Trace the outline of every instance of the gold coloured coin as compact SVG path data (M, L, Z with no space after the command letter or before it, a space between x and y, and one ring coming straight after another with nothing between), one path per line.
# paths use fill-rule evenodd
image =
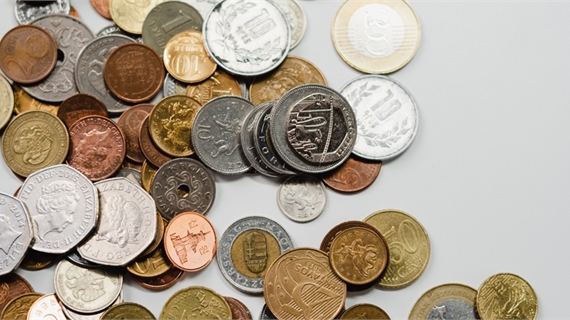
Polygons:
M186 88L186 95L189 96L203 105L210 100L219 96L229 95L242 96L242 92L238 81L226 72L219 68L208 79L202 82L194 84L189 84Z
M343 60L352 67L365 73L382 74L391 73L405 66L414 56L418 48L420 40L420 26L418 18L409 4L404 0L355 0L353 1L345 1L339 8L333 21L332 36L335 48Z
M11 170L19 176L26 177L30 174L38 170L49 166L63 163L67 155L69 144L69 138L67 130L65 126L61 120L55 116L45 111L29 111L14 118L8 125L4 133L2 140L2 151L5 162Z
M377 306L372 304L364 303L360 304L354 305L347 309L342 315L340 319L344 320L353 319L385 319L389 320L390 318L384 310Z
M19 296L15 298L8 302L0 314L0 319L21 320L26 320L29 310L34 302L44 295L40 293L27 293Z
M232 244L231 251L231 259L235 268L240 274L253 279L264 278L270 264L280 256L281 252L280 246L277 239L267 231L259 229L251 229L241 233L237 236Z
M149 255L155 251L160 245L162 243L162 239L164 234L165 226L165 222L159 212L156 213L157 217L157 230L154 242L142 253L138 256L141 257L145 257Z
M451 283L453 284L444 284L433 288L424 293L417 301L413 307L408 319L442 319L445 312L445 319L462 319L471 320L479 319L476 315L474 303L475 301L476 292L473 288L460 284Z
M14 102L14 111L17 115L28 111L37 110L45 111L57 116L59 105L44 102L37 100L24 91L20 86L13 84Z
M477 292L476 299L476 308L479 315L482 320L508 319L526 319L533 320L537 318L538 308L538 302L536 294L530 284L520 277L516 275L508 273L500 273L492 276L485 280Z
M232 320L232 313L228 304L222 296L209 288L200 286L192 286L178 291L171 296L164 305L159 317L160 320L175 320L182 319L191 320L195 319Z
M141 168L141 182L143 187L146 191L150 193L150 191L152 180L158 169L158 168L152 165L148 160L144 160L144 161Z
M156 5L165 1L166 0L110 0L110 4L109 7L112 20L123 30L129 33L140 35L142 32L143 23L148 14Z
M164 50L163 58L165 66L171 76L180 81L187 83L194 83L203 81L210 77L216 69L217 65L211 58L205 50L202 32L194 30L187 30L179 33L169 40Z
M395 289L404 287L414 282L424 271L428 263L430 255L430 243L429 238L425 230L418 220L409 214L399 210L390 209L374 212L363 220L379 230L385 238L387 242L390 254L390 260L386 271L378 283L379 287Z
M146 278L155 277L165 273L172 267L172 263L168 259L165 254L161 246L160 246L154 250L151 255L145 258L135 260L134 262L127 266L127 270L132 274L139 277L144 277Z
M124 320L156 320L153 314L148 309L141 305L131 302L125 302L112 306L102 314L100 320L115 320L119 319Z

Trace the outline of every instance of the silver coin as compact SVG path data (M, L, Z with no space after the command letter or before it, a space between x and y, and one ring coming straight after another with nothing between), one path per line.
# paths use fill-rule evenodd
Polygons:
M141 176L141 172L138 170L133 168L123 167L115 174L115 177L123 177L128 179L142 186Z
M307 22L306 16L301 6L294 0L272 0L283 12L289 24L291 32L291 49L295 48L300 42L305 34Z
M142 36L129 33L123 30L116 25L114 24L109 26L105 27L99 31L96 35L97 38L106 36L111 35L121 35L126 36L137 42L142 43L143 43Z
M102 267L100 264L96 264L85 259L77 252L77 249L73 249L73 250L68 253L67 252L66 259L69 261L75 264L80 267L87 268L98 268Z
M154 200L144 189L135 183L125 178L120 177L100 181L95 184L100 196L100 221L94 233L82 245L78 246L78 252L84 258L95 263L111 266L124 266L131 262L147 248L154 240L157 228L156 209Z
M271 140L278 155L290 166L296 170L307 173L322 173L333 169L341 165L351 153L356 137L356 122L353 110L345 98L332 89L325 86L314 84L309 84L296 87L287 92L276 104L272 109L270 123L270 130Z
M61 64L58 64L49 76L38 83L31 85L22 85L23 90L35 98L41 100L49 102L61 102L78 92L75 82L75 66L80 50L95 38L87 26L78 19L68 15L52 15L44 16L35 20L30 24L43 28L51 34L56 41L58 49L58 57L61 53L63 57Z
M235 287L239 290L248 293L257 294L263 292L264 275L271 264L278 256L284 252L293 248L293 244L291 239L285 230L276 222L265 217L257 216L251 216L239 220L235 222L225 231L220 240L216 257L218 265L223 276ZM243 256L237 256L231 252L235 249L240 252L245 252ZM273 252L272 248L279 248L279 253ZM241 244L244 248L233 248Z
M83 268L72 263L64 259L60 261L55 270L54 277L54 284L55 292L62 303L68 308L74 311L82 313L95 313L105 309L115 302L122 290L123 278L122 273L114 273L108 272L102 269L95 269Z
M242 97L247 100L249 100L249 87L246 81L247 80L242 77L236 77L238 81L242 93Z
M64 14L66 15L70 13L71 6L69 0L43 1L30 1L16 0L15 9L15 13L16 19L19 24L28 24L34 20L42 16L53 14Z
M204 214L209 210L215 198L215 182L213 177L207 168L198 161L188 158L178 158L169 161L159 168L153 178L151 186L151 192L152 196L155 200L158 212L166 219L170 220L179 213L186 212L196 212Z
M62 308L64 313L68 318L70 320L100 320L102 315L106 310L106 309L102 311L95 313L89 313L87 314L83 313L79 313L72 310L63 305ZM119 295L115 301L109 307L119 304L123 302L123 292L122 289Z
M35 241L32 248L37 251L48 253L65 253L75 247L86 238L95 227L98 221L99 205L98 193L91 181L77 170L67 165L62 164L49 167L36 171L27 177L19 191L18 198L25 203L29 211L35 234Z
M163 86L163 93L164 97L170 96L173 95L186 95L186 91L188 85L178 80L173 77L168 73L166 73L166 74Z
M476 309L474 305L466 301L458 299L449 299L441 302L433 306L427 315L426 320L434 320L443 318L445 314L445 319L452 319L473 320L480 319L476 312Z
M205 22L203 29L204 41L207 51L216 63L231 73L246 76L252 76L264 74L276 68L286 57L290 48L291 36L289 25L282 11L269 0L225 0L215 5Z
M101 100L105 105L110 113L120 113L125 111L131 106L118 98L110 92L104 80L103 69L109 55L115 48L123 44L133 42L131 38L121 35L109 35L94 39L83 48L79 54L75 68L75 79L78 91L82 93L90 94Z
M277 318L271 311L266 304L264 304L261 312L259 320L277 320Z
M222 0L181 0L193 7L199 12L203 19L207 18L210 12L216 4L220 2Z
M198 157L202 160L206 166L217 172L224 174L237 174L247 172L251 167L243 152L240 139L241 129L247 115L256 107L251 102L240 97L234 96L221 96L211 100L202 106L197 113L193 121L191 134L192 144Z
M316 219L325 209L327 197L324 185L322 181L315 177L307 175L296 175L285 180L279 187L277 195L277 199L278 205L283 214L293 221L300 222L307 222Z
M11 195L0 192L0 276L10 273L17 268L24 258L26 252L32 241L34 236L28 211L23 202Z
M417 133L419 121L419 114L415 100L409 92L398 82L388 77L379 75L365 75L352 80L342 88L340 92L350 103L355 114L358 128L356 142L353 150L354 154L363 158L374 160L386 160L397 156L405 151L411 144Z

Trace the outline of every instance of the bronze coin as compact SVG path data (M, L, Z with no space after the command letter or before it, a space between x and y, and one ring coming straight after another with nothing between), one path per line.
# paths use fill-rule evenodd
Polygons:
M158 168L167 162L175 158L168 155L156 147L154 143L151 138L148 126L149 119L147 116L143 121L140 128L139 137L139 143L143 153L147 160L153 165Z
M230 309L232 313L232 319L237 320L252 320L252 317L250 312L248 308L240 301L236 299L231 297L223 296L223 297L226 301L230 307Z
M139 138L140 129L143 121L148 115L153 108L153 104L139 104L128 109L118 118L117 124L122 130L125 135L126 141L126 157L134 162L141 163L146 159L140 147Z
M164 290L169 288L173 286L177 282L178 282L184 273L183 271L175 267L171 267L168 271L161 275L155 277L147 278L131 275L136 282L143 287L150 290Z
M111 20L110 9L109 4L110 0L90 0L90 2L93 7L98 14L107 19Z
M372 184L380 173L382 163L377 161L365 160L357 158L352 155L341 166L333 171L323 175L322 179L324 183L332 189L340 192L344 192L348 193L360 191L366 188Z
M124 135L119 127L111 119L100 116L90 116L82 118L78 121L69 129L70 141L71 141L67 160L68 164L83 173L86 177L92 181L97 181L111 177L119 170L124 160L126 152Z
M72 96L63 101L58 110L57 115L69 129L76 121L86 116L97 115L107 117L108 115L106 107L97 97L88 94L80 93Z
M69 15L70 15L79 19L81 19L81 18L77 10L72 6L70 6L70 10Z
M34 292L34 291L30 284L23 278L19 275L15 273L10 273L0 277L0 310L3 310L8 303L13 299L23 294Z
M20 267L26 270L33 271L44 269L50 266L57 260L60 258L57 255L40 252L32 249L28 249L26 253L22 262L19 267Z
M132 103L139 103L149 100L153 97L161 90L165 75L164 65L159 55L149 46L134 42L130 43L126 43L114 49L108 57L103 70L105 82L112 93L116 95L119 99Z
M20 25L8 31L4 36L0 42L0 68L7 77L18 83L29 84L40 81L47 77L54 69L56 65L58 53L57 44L51 35L46 31L40 27L29 25Z
M320 246L320 250L328 254L331 245L336 236L343 231L349 228L356 227L364 227L369 228L373 227L364 222L360 221L345 221L333 227L325 236L322 241Z

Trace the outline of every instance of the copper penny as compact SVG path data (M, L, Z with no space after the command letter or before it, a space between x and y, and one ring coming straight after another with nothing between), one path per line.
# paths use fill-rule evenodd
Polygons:
M98 14L107 19L111 20L110 10L109 5L110 0L90 0L90 2L93 7Z
M343 165L333 171L328 173L322 177L323 182L332 189L340 192L344 192L348 193L360 191L366 188L372 184L380 173L382 162L365 160L354 157L352 154Z
M126 157L134 162L141 163L146 159L140 147L139 138L140 129L143 121L148 115L153 108L153 104L141 104L132 107L125 111L118 119L117 124L122 130L125 135L126 141Z
M206 267L212 260L216 252L217 246L217 240L216 233L213 226L209 220L201 214L194 212L185 212L179 214L173 218L167 226L164 235L164 246L169 260L178 268L184 271L191 272L198 271Z
M132 275L133 279L140 285L145 288L151 290L164 290L169 288L173 286L177 282L178 282L184 273L185 272L175 267L171 267L168 271L161 275L155 277L149 278L145 278Z
M34 319L65 320L67 319L64 313L60 302L54 293L50 293L41 297L33 303L28 313L28 319Z
M226 301L230 307L230 309L232 313L232 319L237 320L252 320L252 317L250 312L248 308L240 301L236 299L231 297L223 296L223 297Z
M46 31L40 27L29 25L20 25L8 31L4 36L0 42L0 68L7 77L18 83L29 84L40 81L47 77L54 69L56 65L58 53L57 44L51 35Z
M69 129L70 141L71 141L67 160L68 164L81 172L92 181L97 181L111 177L119 170L124 160L126 152L124 135L118 126L111 119L100 116L91 116L80 119Z
M116 95L119 99L132 103L138 103L146 101L152 98L161 90L165 75L164 65L159 55L151 47L138 43L134 42L132 43L126 43L114 49L108 57L103 70L105 82L112 93Z
M86 116L97 115L107 117L108 115L106 107L97 97L88 94L80 93L72 96L63 101L58 110L57 115L69 129L76 121Z
M15 273L11 273L0 277L0 310L3 310L8 303L13 299L23 294L34 292L34 291L30 284L23 278L19 275Z
M174 158L165 153L158 149L152 140L148 127L149 118L147 116L143 121L140 128L139 135L139 143L143 153L147 160L154 166L158 168L167 162Z

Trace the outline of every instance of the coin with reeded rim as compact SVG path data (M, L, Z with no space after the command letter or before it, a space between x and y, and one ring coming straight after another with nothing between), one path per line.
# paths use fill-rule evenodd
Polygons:
M475 310L475 300L477 291L472 288L462 284L451 283L437 286L424 293L417 301L414 305L410 313L409 319L435 319L442 318L445 313L445 319L459 319L472 320L479 319ZM492 318L495 319L504 319L502 318Z
M0 42L0 68L5 75L15 82L26 84L34 83L42 80L48 76L54 69L57 61L58 51L57 44L52 36L46 31L38 26L28 25L20 25L9 30L2 38Z
M130 42L121 45L114 49L108 56L103 69L105 83L111 92L120 99L130 103L139 103L149 100L153 97L160 91L165 75L164 67L161 58L153 49L146 45L134 42Z
M68 155L67 156L67 163L81 172L92 181L98 181L112 176L120 169L125 158L126 150L126 144L124 135L121 130L114 121L108 118L100 116L89 116L81 119L69 128L69 132L71 141Z
M14 100L14 112L17 114L21 114L28 111L39 111L37 110L45 111L56 116L59 108L59 104L56 104L43 102L34 98L24 91L21 87L16 84L13 84Z
M157 168L153 171L155 171L164 164L169 161L173 159L173 157L167 154L158 148L152 140L150 135L148 121L149 123L149 116L147 116L141 124L139 132L139 144L142 152L145 158L143 165L146 161L148 165L150 165ZM145 185L145 189L150 190L150 186L151 180L147 180L148 184L147 183L148 189ZM144 170L140 170L142 171L144 176Z
M178 33L169 40L164 49L163 58L165 66L171 76L180 81L187 83L197 83L207 79L213 74L217 67L216 63L209 56L205 49L201 31L193 30L189 30Z
M166 163L158 169L152 180L151 189L151 193L156 203L157 209L165 219L170 220L180 213L189 211L206 214L214 202L216 191L214 178L206 167L196 160L188 158L177 158Z
M276 222L265 217L253 216L240 219L228 227L220 239L219 250L217 254L217 264L223 276L235 287L241 291L254 294L262 293L264 279L270 265L283 253L293 248L292 240L284 228Z
M158 276L165 273L172 267L172 263L168 259L162 247L157 247L151 255L146 257L137 259L127 266L127 271L132 274L139 277L150 278Z
M363 0L361 1L347 1L341 4L333 21L332 32L333 42L336 50L343 60L352 67L365 73L384 74L393 72L405 66L414 56L419 46L421 32L418 18L409 4L404 0Z
M187 85L186 88L185 94L191 97L203 105L209 101L219 96L228 95L243 96L243 94L239 82L229 74L221 69L219 67L209 78L199 83L191 84Z
M274 0L273 3L275 3L283 13L289 25L291 34L291 42L290 49L295 48L301 41L304 35L306 30L307 22L306 16L302 8L297 1L293 0Z
M90 2L92 6L98 14L107 19L111 19L110 9L109 4L110 0L90 0Z
M299 320L304 319L333 319L339 312L343 308L347 293L346 285L331 269L328 256L322 251L311 248L298 248L287 251L271 264L267 272L264 284L264 297L267 305L274 315L281 319Z
M78 93L68 98L62 102L58 110L57 115L65 124L69 128L80 119L87 116L97 115L107 117L108 115L106 107L97 97L88 94Z
M3 310L10 301L15 298L23 294L30 293L34 291L32 287L24 278L19 275L15 273L11 273L0 277L0 310Z
M384 310L379 307L375 305L366 303L361 303L363 304L358 304L354 305L349 308L341 315L340 319L344 320L353 319L373 319L377 320L384 319L390 320L390 318Z
M158 319L179 319L185 316L191 319L218 320L232 320L232 315L231 310L228 304L222 296L210 288L199 286L192 286L176 292L169 298L163 307Z
M288 178L280 184L277 194L277 203L282 213L288 218L297 222L307 222L315 219L321 215L325 208L327 200L326 191L324 185L320 179L309 175L296 175Z
M99 224L93 234L83 244L78 247L78 252L87 260L104 265L115 266L125 266L131 262L153 242L157 228L156 207L153 199L141 186L125 178L111 178L95 183L100 195L100 215Z
M143 163L141 173L141 179L142 185L145 190L150 193L151 186L152 180L158 169L159 168L155 166L147 160L146 159Z
M110 35L118 35L125 36L137 42L142 43L143 43L141 35L138 35L127 32L122 29L115 24L112 24L100 30L96 35L98 38Z
M60 164L64 161L68 151L69 145L69 138L66 127L60 119L53 115L44 111L29 111L16 117L9 123L4 132L2 139L2 154L5 161L9 168L20 176L25 177L38 170L53 165Z
M157 291L161 290L165 290L171 287L179 281L184 273L185 272L175 267L171 267L168 271L161 275L155 277L149 278L138 277L133 275L133 279L141 286L147 289Z
M11 272L17 268L24 258L27 250L33 240L34 236L28 210L22 201L15 197L6 193L0 192L0 261L2 261L0 268L0 276Z
M38 319L61 320L68 320L63 312L60 302L54 293L44 295L35 301L30 308L28 314L27 319Z
M22 25L29 24L34 20L42 16L48 15L59 14L64 14L66 15L70 13L71 6L69 0L61 0L42 2L44 1L38 1L17 0L15 3L15 14L17 22Z
M118 304L111 307L104 313L102 315L100 319L103 320L109 319L108 320L120 319L123 320L154 320L156 319L152 313L148 309L141 305L131 302L123 302L125 303Z
M252 317L250 312L248 308L240 301L232 297L224 296L224 298L228 304L231 310L232 314L232 319L237 320L252 320Z
M419 221L409 214L400 210L389 209L377 211L365 218L364 221L379 230L386 239L391 256L385 273L380 280L378 285L385 288L400 288L408 285L415 281L424 271L428 263L430 255L430 243L429 238L424 228Z
M522 278L517 275L509 273L498 273L486 279L479 288L476 295L475 303L477 312L482 320L507 319L526 319L533 320L537 319L538 309L538 302L536 294L530 284Z
M379 175L382 163L378 161L365 160L350 156L342 165L334 170L323 175L322 178L323 182L332 189L341 192L349 193L361 191L371 185Z
M52 265L55 261L60 258L56 255L37 251L30 248L26 252L25 256L19 267L26 270L33 271L44 269Z
M54 286L57 296L65 306L77 312L84 313L95 313L105 309L113 303L117 298L122 290L123 281L123 277L121 273L114 273L108 272L103 269L91 269L78 266L64 259L57 266L54 273Z
M12 320L23 320L27 319L27 315L29 310L34 302L38 299L44 295L40 293L27 293L18 296L13 299L7 303L0 313L0 319Z
M139 139L142 122L148 116L154 105L150 104L139 104L128 109L118 118L117 124L122 130L126 139L126 157L135 162L141 163L146 159L140 145Z
M137 0L133 1L129 0L110 0L110 13L113 21L122 29L130 33L140 35L142 32L144 21L150 11L157 5L165 1L166 0L147 0L149 1Z

